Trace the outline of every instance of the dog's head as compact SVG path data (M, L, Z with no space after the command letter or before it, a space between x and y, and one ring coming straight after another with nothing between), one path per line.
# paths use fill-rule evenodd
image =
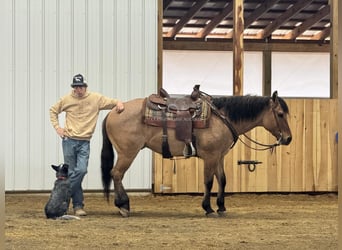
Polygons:
M52 168L56 171L56 175L57 179L66 179L68 176L68 166L69 168L68 164L61 164L57 166L55 165L51 165Z

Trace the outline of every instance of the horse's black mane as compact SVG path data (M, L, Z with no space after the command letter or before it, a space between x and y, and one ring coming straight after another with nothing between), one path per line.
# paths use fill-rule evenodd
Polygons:
M246 96L234 96L213 98L213 103L218 109L222 109L226 115L231 121L236 122L247 120L255 120L259 115L263 111L268 107L270 103L271 97L253 96L248 95ZM282 108L285 113L289 113L288 107L286 103L282 98L278 97L279 102Z

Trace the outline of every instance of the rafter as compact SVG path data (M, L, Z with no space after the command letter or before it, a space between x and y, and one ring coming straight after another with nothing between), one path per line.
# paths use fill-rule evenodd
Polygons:
M164 0L163 3L163 10L165 11L170 5L173 0Z
M326 38L330 36L331 28L332 27L328 27L326 28L314 36L313 35L313 40L321 40L321 41L326 39Z
M291 7L278 18L272 22L263 30L259 36L264 39L268 37L277 29L284 23L297 13L313 2L313 0L309 0L311 1L299 1L294 5Z
M198 38L203 38L210 34L212 30L216 28L222 20L224 20L233 10L233 3L229 3L221 12L221 13L213 18L210 23L205 26L196 36Z
M297 1L271 0L264 1L260 0L246 0L243 5L247 7L248 12L245 16L244 23L244 40L254 40L262 42L274 40L293 43L304 40L307 41L318 42L320 46L322 43L331 43L329 38L332 27L327 27L329 22L329 16L332 12L331 1L325 0L313 0ZM180 39L191 39L207 41L214 39L230 40L233 38L234 26L232 21L234 0L158 0L163 2L163 38L174 40L177 36L177 41Z
M166 36L169 37L175 37L175 36L196 14L196 13L200 11L203 6L209 1L207 0L199 0L201 1L197 1L186 14L186 15L182 17L176 25L168 32Z
M275 0L273 1L267 1L259 6L245 21L244 26L245 24L245 30L249 26L261 16L265 13L275 4L280 0ZM233 37L233 30L232 30L225 35L224 38L228 38L228 39Z
M284 37L287 39L291 39L289 40L295 39L311 27L316 23L318 22L328 15L329 15L330 11L330 5L327 5L321 9L309 19L304 22L303 23L288 34Z
M245 19L245 23L244 24L246 29L249 26L260 17L265 13L268 12L269 9L278 2L280 1L278 0L272 0L270 1L266 1L263 3L257 8Z

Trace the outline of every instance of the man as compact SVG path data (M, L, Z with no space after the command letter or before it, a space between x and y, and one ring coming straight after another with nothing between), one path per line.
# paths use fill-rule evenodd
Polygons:
M115 108L117 112L121 112L125 109L122 102L116 99L112 99L104 96L98 93L86 91L88 86L82 75L78 74L73 77L73 81L71 85L72 89L71 93L62 97L59 101L50 108L50 120L57 133L62 139L62 144L64 159L64 163L69 165L69 175L71 186L71 195L74 212L76 216L85 216L84 205L84 200L82 186L82 181L87 172L88 162L90 151L90 140L95 129L98 116L100 110L107 110ZM58 116L61 112L65 112L65 122L64 127L60 127Z

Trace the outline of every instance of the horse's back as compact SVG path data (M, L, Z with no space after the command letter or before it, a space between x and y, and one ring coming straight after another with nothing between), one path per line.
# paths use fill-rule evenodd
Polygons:
M141 123L141 119L143 114L143 104L145 99L143 98L139 98L137 99L131 100L124 103L124 111L119 113L114 109L109 112L107 120L107 124L111 126L119 126L123 125L126 127L133 123L137 122Z

